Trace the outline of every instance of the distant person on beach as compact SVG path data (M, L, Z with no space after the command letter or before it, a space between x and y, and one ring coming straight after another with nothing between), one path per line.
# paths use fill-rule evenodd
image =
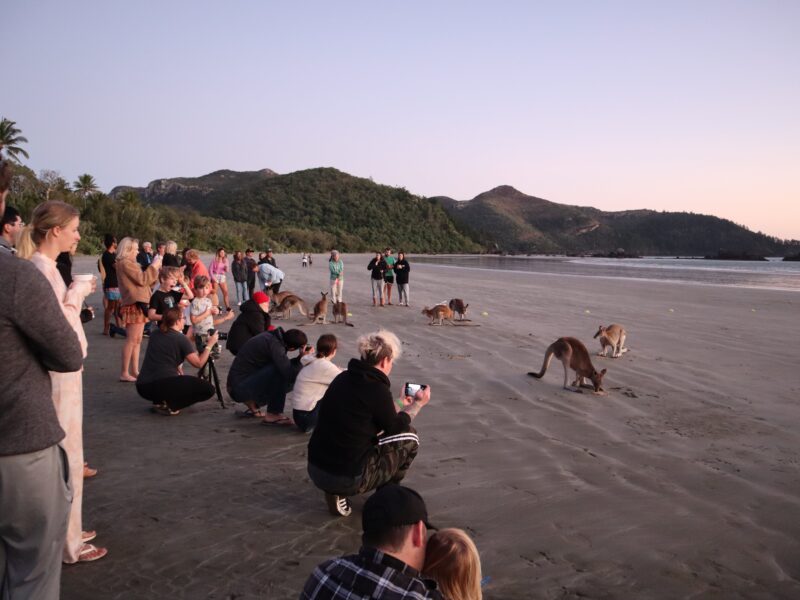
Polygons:
M164 312L158 328L155 328L150 338L140 374L136 383L136 389L140 396L152 402L155 411L165 415L177 415L180 410L195 403L209 399L216 393L212 384L198 377L184 374L181 366L184 361L197 368L202 368L207 362L213 346L218 342L219 332L207 337L207 343L202 352L198 352L193 345L182 332L184 327L184 315L180 307L171 307Z
M392 292L392 288L395 282L395 277L394 266L397 259L392 254L392 249L387 247L384 252L384 260L387 267L384 276L385 293L386 305L392 305L391 298Z
M97 280L92 276L91 281L75 281L68 288L55 262L58 256L75 248L80 240L78 210L71 205L57 201L49 201L37 206L33 213L30 225L26 227L22 235L28 238L37 251L29 258L50 283L52 293L59 302L63 313L79 340L83 359L87 354L88 345L80 315L85 298L95 290ZM83 385L82 370L68 373L51 373L53 401L60 424L66 435L62 443L69 459L69 470L73 496L63 556L64 563L70 563L94 561L106 555L108 550L85 543L97 536L95 531L82 531L82 505L84 461L83 452Z
M367 269L371 272L370 276L372 289L372 305L377 306L379 300L379 306L384 306L383 285L384 273L386 269L386 265L381 252L376 252L374 257L368 264Z
M301 267L303 268L307 268L308 266L308 257L306 253L303 253L301 257Z
M319 411L319 402L333 380L342 370L331 362L336 354L338 342L336 336L331 334L323 334L318 338L316 346L316 355L304 355L301 360L304 365L297 377L291 395L291 402L293 409L293 419L298 428L304 433L313 429L317 423Z
M222 292L223 305L228 311L232 310L230 304L228 286L227 284L228 266L227 256L224 248L218 248L215 255L210 264L209 271L213 289L212 293L217 299L217 303L219 302L218 297L218 290Z
M273 250L270 248L268 248L265 255L265 262L271 265L277 269L277 265L276 260L274 257Z
M177 243L172 240L167 240L165 247L165 252L162 261L162 265L168 267L180 267L181 262L177 255Z
M428 521L427 509L421 496L412 489L390 483L379 489L365 502L362 515L362 546L358 554L344 556L326 561L316 567L308 579L300 596L300 600L352 600L359 598L378 600L445 600L432 580L424 579L420 572L426 560L426 539L428 530L433 528ZM463 600L459 596L446 600Z
M340 253L334 249L331 253L329 261L330 286L331 292L330 302L334 303L343 301L342 290L343 292L343 273L344 267L343 262L340 257Z
M72 495L69 462L59 443L64 437L52 398L52 382L49 372L68 373L79 372L82 366L82 349L75 331L67 320L50 284L33 263L16 258L8 252L0 252L0 361L3 369L3 384L0 388L0 594L5 598L56 600L60 597L62 558ZM0 161L0 212L4 211L12 176L10 164ZM36 310L31 310L31 300L36 300Z
M235 251L231 266L231 272L235 285L237 305L240 306L250 298L247 282L248 280L248 267L243 255L242 251Z
M247 268L248 280L247 278L248 295L252 298L255 288L256 283L257 263L253 256L254 252L251 248L247 248L245 252L245 261Z
M121 320L125 324L127 337L122 352L122 365L119 378L121 382L135 382L139 372L139 356L145 323L149 322L147 316L151 292L151 285L156 282L162 259L157 255L146 270L142 271L140 265L135 261L138 251L138 239L126 237L119 243L115 265L121 296L121 306L120 310Z
M401 344L396 335L385 329L359 337L358 342L359 359L351 359L346 370L334 379L321 401L318 422L309 442L308 451L308 473L315 485L323 491L331 514L341 516L349 516L351 509L347 497L364 493L390 482L398 482L403 479L417 453L419 440L410 422L430 400L430 387L420 388L413 397L404 395L395 405L389 379L394 363L401 355Z
M102 278L102 284L104 300L103 304L104 308L103 322L104 320L103 334L112 336L119 335L125 336L126 332L118 315L121 296L119 288L116 270L116 260L117 240L112 234L104 234L104 245L106 249L101 256L99 265ZM110 323L113 315L115 323Z
M266 293L259 291L254 293L253 298L245 301L240 308L240 314L233 323L228 333L226 348L235 356L243 345L251 338L270 329L271 319L269 312L270 300Z
M0 252L6 252L12 254L16 254L16 247L23 229L24 224L19 212L13 206L7 205L2 215L2 219L0 222Z
M142 243L142 247L136 256L136 260L139 264L143 271L147 269L153 261L154 257L152 250L152 245L150 241L146 241Z
M409 281L410 265L407 260L404 252L400 251L398 254L397 261L394 267L396 282L398 289L399 305L409 307Z
M232 399L247 406L246 416L263 417L264 423L280 425L292 425L292 420L283 414L287 391L294 382L302 366L300 360L302 356L313 352L313 347L307 345L307 338L305 333L297 329L291 329L285 332L281 328L259 334L247 341L238 351L228 373L227 390ZM300 352L297 357L289 359L288 353L296 350ZM262 410L266 406L266 413Z
M476 546L469 536L461 529L450 528L437 531L428 539L424 565L421 571L425 576L435 580L443 596L448 600L482 600L480 559Z

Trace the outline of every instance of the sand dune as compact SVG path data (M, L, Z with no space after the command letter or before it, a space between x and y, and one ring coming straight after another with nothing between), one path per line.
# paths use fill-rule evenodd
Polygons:
M280 324L302 326L313 342L323 332L335 332L341 343L336 363L345 367L358 335L382 326L399 333L405 353L391 377L396 394L407 380L431 384L432 400L415 421L423 446L406 483L423 493L436 525L464 527L474 536L491 582L485 590L486 598L800 598L800 421L797 346L798 294L788 292L472 270L411 263L411 307L372 308L367 268L370 255L346 255L345 293L355 327L311 325L299 316ZM359 547L361 497L354 500L354 517L337 520L328 516L321 495L304 473L307 436L233 416L210 401L171 419L151 415L132 386L116 383L121 342L102 337L98 320L89 324L90 358L86 368L86 445L88 458L102 475L86 485L85 520L111 552L103 562L64 570L64 598L295 598L315 563ZM582 338L593 354L601 348L592 336L599 324L624 323L630 351L619 359L592 358L597 368L607 368L606 397L562 391L563 368L555 360L541 381L525 375L540 368L545 348L560 335ZM321 254L311 269L301 269L298 255L277 257L288 276L284 284L312 304L327 285L327 266ZM458 295L470 303L467 326L428 326L421 307ZM85 270L91 259L77 259L75 271ZM224 374L231 360L225 355L219 367Z

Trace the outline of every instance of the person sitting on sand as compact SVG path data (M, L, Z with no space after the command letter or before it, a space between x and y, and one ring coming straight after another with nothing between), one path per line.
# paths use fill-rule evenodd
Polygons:
M180 409L210 398L215 392L215 387L199 377L184 375L182 371L182 365L185 360L194 367L201 368L207 363L212 348L218 340L218 331L208 337L208 343L200 354L182 332L184 325L184 315L180 306L167 309L162 315L158 327L150 337L142 367L136 382L136 389L140 396L152 402L156 411L166 415L177 415Z
M392 396L389 375L395 362L401 356L401 345L396 335L386 330L381 330L360 337L357 342L360 358L350 360L347 370L335 378L320 402L318 423L309 441L308 452L308 473L315 485L323 491L331 514L345 517L352 511L347 497L367 492L388 483L402 481L417 453L419 441L415 431L410 425L411 421L430 400L430 386L419 390L414 397L404 396L396 407Z
M481 581L481 567L479 554L474 543L466 533L460 529L450 528L437 531L428 539L424 565L422 569L425 576L434 579L446 600L482 600Z
M271 318L269 314L270 299L262 290L254 293L253 298L248 300L241 304L239 315L233 323L228 333L226 348L235 356L243 345L254 336L269 330L271 326Z
M300 596L300 600L348 600L356 598L369 598L375 600L425 599L444 600L434 581L422 578L420 571L425 563L427 529L434 529L428 521L427 509L421 496L415 490L394 484L387 484L378 490L365 502L362 515L362 546L358 554L344 556L326 561L316 567L308 579Z
M332 334L323 334L318 338L316 346L316 356L306 355L300 360L305 364L297 377L291 396L291 403L293 407L293 419L298 428L304 433L310 431L316 426L319 410L319 401L327 390L333 379L341 372L340 368L331 362L336 355L337 345L337 337Z
M307 338L305 333L297 329L291 329L285 332L281 328L259 334L247 341L237 353L228 373L227 382L227 390L232 399L247 406L246 416L263 417L264 424L291 425L293 420L283 415L287 391L294 382L302 366L300 360L301 356L313 353L313 347L307 345ZM290 360L287 353L299 349L298 356ZM261 411L266 405L266 415Z

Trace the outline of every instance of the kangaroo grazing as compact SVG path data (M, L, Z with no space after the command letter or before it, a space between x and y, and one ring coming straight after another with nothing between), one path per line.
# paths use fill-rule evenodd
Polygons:
M341 320L345 325L353 327L354 325L347 321L347 304L343 301L333 303L332 310L334 323L338 323Z
M607 371L606 368L599 372L593 367L588 350L584 344L574 337L561 337L548 347L546 351L541 371L537 373L528 371L528 375L537 378L542 378L546 372L551 360L554 356L562 362L564 369L564 389L572 391L579 391L580 386L592 387L596 395L607 395L601 386L603 378ZM576 380L568 386L568 372L570 368L576 372ZM583 381L588 378L593 385L588 385Z
M624 346L626 338L626 331L620 324L612 324L606 327L601 325L593 338L599 338L601 346L601 350L598 355L606 358L608 349L612 348L612 358L619 358L624 353L628 351Z
M463 300L459 298L454 298L449 301L448 305L451 310L459 315L459 320L464 320L469 304L465 304Z
M429 325L433 325L435 321L438 321L438 325L442 325L445 320L451 325L454 325L453 320L454 313L448 306L442 305L436 305L429 309L426 307L420 312L428 317L429 317Z
M328 305L327 292L321 292L322 299L316 303L312 312L308 317L315 323L327 324L327 309Z
M280 304L287 296L296 296L295 292L289 291L285 291L277 293L273 293L271 290L267 290L267 295L269 296L276 306Z
M291 313L293 308L297 308L303 316L307 316L308 312L305 301L293 294L290 294L283 297L281 301L271 312L277 315L279 313L282 318L291 318Z

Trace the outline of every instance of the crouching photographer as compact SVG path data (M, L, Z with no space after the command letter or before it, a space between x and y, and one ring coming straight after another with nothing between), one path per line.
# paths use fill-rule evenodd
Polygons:
M141 370L136 382L137 391L140 396L153 402L155 411L167 415L176 415L183 408L208 399L215 393L215 386L199 377L183 375L181 364L185 361L197 368L201 368L207 363L212 349L219 339L219 334L215 332L207 337L207 344L200 353L183 334L184 318L182 310L177 306L164 311L158 328L151 335Z

